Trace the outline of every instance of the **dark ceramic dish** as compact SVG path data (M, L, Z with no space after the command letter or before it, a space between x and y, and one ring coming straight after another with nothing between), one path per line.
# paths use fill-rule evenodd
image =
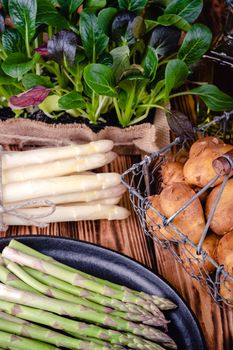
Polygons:
M152 294L157 294L169 298L178 306L175 310L167 312L167 318L172 321L169 325L169 334L176 342L179 350L207 350L204 340L199 327L193 315L187 306L178 294L165 282L159 277L140 264L125 256L110 250L85 242L62 238L34 236L32 237L17 237L16 239L29 246L43 253L51 256L69 265L94 275L129 287L133 289L146 292ZM10 238L0 239L0 252L9 243Z

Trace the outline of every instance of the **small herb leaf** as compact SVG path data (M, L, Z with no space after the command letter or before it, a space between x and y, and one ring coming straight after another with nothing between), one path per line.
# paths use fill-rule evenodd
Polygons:
M84 70L84 77L85 81L90 88L95 92L100 95L111 96L116 96L116 93L114 81L114 76L111 68L101 64L89 64Z
M111 28L111 26L113 19L115 16L117 12L117 9L113 7L108 7L110 8L106 8L100 11L98 15L98 24L99 26L106 35L109 35Z
M83 99L82 95L75 91L73 91L61 97L58 102L59 108L67 110L72 109L81 108L85 108L86 104L84 99Z
M40 59L40 55L39 54L35 54L32 59L28 59L24 54L20 53L12 53L12 54L8 56L2 65L2 70L8 75L19 80L22 79L23 75L25 74L33 68L36 63Z
M214 111L221 111L226 110L224 111L232 110L233 108L233 98L220 90L214 85L210 84L206 84L201 86L197 88L192 89L190 92L195 95L197 95L204 101L208 108Z
M191 29L190 29L186 35L181 47L178 52L178 58L184 61L188 66L193 64L197 62L209 48L212 40L212 36L211 32L208 27L205 26L201 24L194 24Z
M4 31L2 35L2 44L5 51L8 54L16 52L24 52L25 50L25 46L23 43L23 41L20 33L15 29L8 29Z
M118 0L118 2L120 9L127 9L133 12L134 12L138 13L142 11L146 5L148 1L149 0Z
M83 45L87 55L93 62L95 62L97 57L104 51L108 44L109 40L108 36L105 34L98 23L98 21L97 17L93 14L87 11L83 11L80 16L80 33Z
M170 1L166 9L165 10L165 14L176 14L183 18L190 23L194 22L200 14L203 7L203 0L174 0Z
M45 0L41 1L38 1L37 17L36 18L37 25L45 24L56 27L59 29L66 29L70 26L69 25L68 21L61 15L49 0Z
M143 63L144 73L145 77L150 79L152 82L154 79L157 71L158 65L158 56L155 49L149 46L145 57Z
M24 76L22 79L22 83L25 88L26 89L28 90L36 86L43 86L49 88L53 87L53 85L49 77L45 76L41 76L31 73L29 73L25 75Z
M157 20L158 23L164 26L169 26L173 25L177 27L177 28L186 32L191 29L191 25L184 19L178 15L172 14L166 14L168 15L163 15L158 17Z
M20 32L25 41L25 42L29 42L34 36L36 29L36 23L37 5L37 1L35 0L9 0L8 4L9 8L9 13L12 20L16 29Z
M174 59L169 61L166 67L165 74L165 101L168 102L170 93L173 88L177 88L181 86L183 84L189 73L189 71L187 66L182 60L176 59Z
M129 55L130 57L130 52L129 47L125 45L125 46L118 47L114 49L110 52L113 58L113 64L112 69L114 74L117 81L119 81L124 71L130 67L130 60Z

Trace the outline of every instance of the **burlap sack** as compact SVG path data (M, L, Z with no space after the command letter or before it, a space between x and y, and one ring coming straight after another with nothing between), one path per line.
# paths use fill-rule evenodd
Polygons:
M0 144L7 145L16 145L20 146L29 145L36 145L41 146L46 145L64 145L72 142L79 143L85 143L91 141L102 139L109 139L113 140L118 153L123 154L138 154L142 152L151 153L166 145L170 142L169 128L166 119L165 113L159 109L155 116L153 124L145 123L129 127L123 129L116 127L106 127L102 130L96 133L87 126L83 124L63 124L53 125L22 118L16 119L9 119L5 121L0 121Z

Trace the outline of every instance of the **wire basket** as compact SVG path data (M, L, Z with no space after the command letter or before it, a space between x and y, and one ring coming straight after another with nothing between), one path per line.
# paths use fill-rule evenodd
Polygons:
M173 142L160 150L146 157L139 163L133 165L132 167L122 174L122 181L128 189L131 202L140 222L145 234L151 238L158 244L169 251L188 273L200 283L221 307L233 310L233 277L225 270L223 265L219 265L216 260L210 257L202 247L205 238L209 230L210 223L225 186L231 175L231 170L233 170L233 157L229 156L220 157L228 168L228 174L224 175L224 180L211 213L208 219L200 240L197 244L193 242L174 225L173 220L186 208L210 188L220 175L217 174L204 188L199 191L177 211L170 217L165 217L156 207L152 206L149 197L152 195L161 193L162 187L162 183L161 166L166 162L168 155L173 154L175 158L189 144L190 148L190 139L182 137L177 137ZM219 136L228 142L232 142L233 111L216 117L212 121L194 129L196 135L212 135ZM220 291L220 287L232 295L232 298L225 298ZM161 218L155 222L154 217ZM150 213L155 213L155 215L150 216ZM165 233L169 233L170 239Z

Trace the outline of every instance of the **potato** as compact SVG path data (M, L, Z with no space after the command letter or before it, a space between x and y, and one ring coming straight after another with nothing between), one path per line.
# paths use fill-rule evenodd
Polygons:
M225 269L230 273L232 271L228 271L231 270L233 267L233 232L230 232L222 237L219 242L217 250L217 260L220 265L224 265Z
M152 226L155 233L158 239L163 240L174 240L178 237L176 237L176 233L172 231L170 227L165 228L161 227L160 230L157 225L159 225L163 224L162 219L150 208L149 208L146 213L146 220L148 225L148 229L150 229L149 226ZM160 203L160 199L159 195L149 196L148 198L151 203L152 206L157 209L160 213L164 215L162 212Z
M209 181L213 179L216 173L212 165L213 160L233 149L233 145L228 145L223 143L219 140L215 138L204 138L202 142L199 140L192 145L190 152L190 156L189 160L185 163L184 168L184 175L185 179L188 184L197 186L201 188L208 184ZM223 177L221 177L211 186L215 186L223 181ZM217 142L213 142L214 139Z
M194 243L198 243L205 227L205 220L203 211L200 200L198 198L185 209L175 218L173 222L176 226L181 232L189 237ZM186 203L190 199L196 194L187 184L183 183L174 183L164 188L160 195L160 201L161 209L165 216L169 218L172 215Z
M227 183L222 194L219 202L213 217L211 221L210 227L212 231L219 235L224 235L230 232L233 232L233 178L227 181ZM217 196L220 189L221 185L219 185L213 189L209 195L206 202L206 217L208 218L211 210L213 206L216 201ZM232 248L233 250L233 245Z
M213 149L215 149L219 147L219 145L223 145L224 143L223 141L215 137L210 136L208 137L203 137L199 139L191 146L189 154L189 158L191 158L196 157L206 149L208 148Z
M161 170L163 182L164 185L169 185L173 183L174 182L183 182L185 181L183 171L183 164L179 162L175 162L169 161L162 165Z
M203 274L208 274L212 273L215 269L215 266L205 258L203 259L202 253L201 255L197 255L196 251L197 250L188 244L185 245L181 245L180 248L180 256L186 269L189 273L198 275ZM207 253L209 257L216 261L217 255L217 250L219 239L214 233L210 233L212 234L207 235L203 243L202 249Z

